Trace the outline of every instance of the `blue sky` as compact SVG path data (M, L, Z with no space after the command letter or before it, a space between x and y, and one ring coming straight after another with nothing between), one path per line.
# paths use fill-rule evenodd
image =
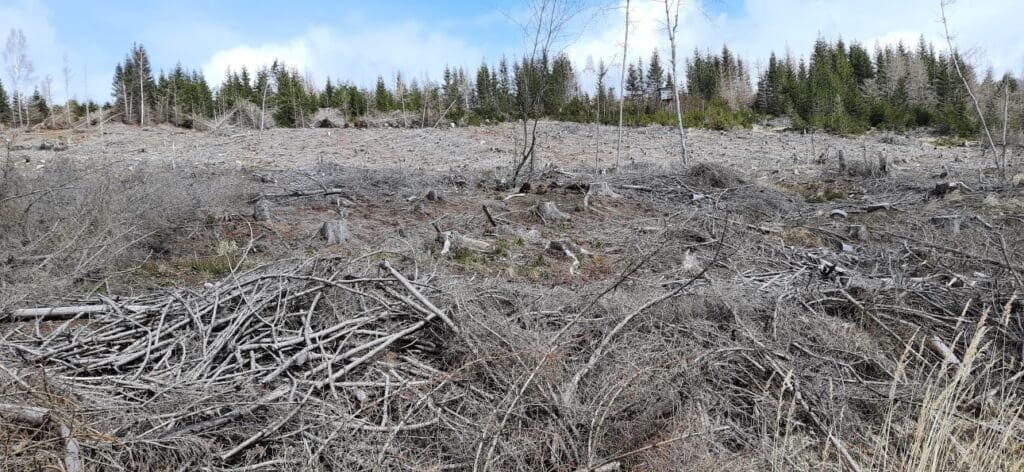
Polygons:
M483 59L491 62L522 49L522 33L510 19L522 13L524 3L514 0L419 1L399 0L318 2L305 0L279 1L136 1L115 0L96 2L27 0L0 0L0 35L17 27L26 31L37 84L52 76L55 97L63 97L62 58L67 53L72 72L71 95L91 98L108 100L111 70L136 41L148 49L155 69L169 69L180 61L185 67L201 70L216 84L228 67L255 66L278 57L321 82L329 75L369 86L377 75L392 76L400 70L406 77L437 77L446 64L475 68ZM724 42L748 59L753 75L771 50L804 56L815 37L857 39L870 46L900 40L915 42L920 34L939 41L938 0L702 0L684 3L680 18L680 53L687 56L694 48L719 50ZM1024 37L1019 26L1020 0L961 0L950 11L959 46L975 51L976 63L1020 72L1024 64ZM613 65L621 62L623 0L606 0L580 23L572 40L558 46L581 65L602 60ZM667 55L663 5L655 0L631 0L630 61L657 48ZM583 0L593 6L599 0Z

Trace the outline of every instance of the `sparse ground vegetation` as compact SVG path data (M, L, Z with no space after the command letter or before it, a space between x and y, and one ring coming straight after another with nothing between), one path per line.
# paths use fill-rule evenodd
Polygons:
M72 147L53 149L60 131L31 131L14 135L0 187L0 469L13 470L668 470L683 464L694 470L1021 470L1024 466L1024 426L1022 422L1024 190L999 174L979 148L877 134L852 138L756 129L686 130L691 165L679 165L676 129L659 126L624 129L621 164L615 165L616 128L539 121L536 173L527 186L509 183L516 160L512 124L454 129L251 129L227 124L213 132L116 124L77 132ZM321 237L322 225L341 220L344 232L330 244ZM542 218L548 202L568 218ZM1019 162L1020 149L1011 148L1010 164Z

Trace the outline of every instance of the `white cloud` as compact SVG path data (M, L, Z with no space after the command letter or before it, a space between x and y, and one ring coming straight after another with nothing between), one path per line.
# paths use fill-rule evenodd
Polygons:
M425 74L437 78L445 65L475 66L484 56L480 49L452 36L428 29L416 22L403 22L388 25L375 25L371 28L339 30L331 27L319 26L310 28L302 34L286 41L230 47L213 53L203 66L202 71L211 82L218 83L227 69L239 70L243 65L252 70L278 59L302 71L310 71L318 82L328 76L352 81L359 85L371 85L379 74L387 77L399 71L408 76L421 77Z
M877 43L891 43L901 40L915 47L920 35L935 43L936 49L943 50L938 0L867 0L851 1L801 0L744 0L742 16L719 14L709 17L691 2L685 2L680 14L678 53L684 58L692 54L693 48L716 50L724 43L747 60L752 69L764 62L772 51L783 55L788 48L796 57L807 56L813 42L819 35L829 39L858 40L870 49ZM1020 0L962 0L947 11L958 48L975 51L974 57L981 67L993 66L997 71L1012 70L1019 74L1024 66L1024 34L1020 33L1019 18ZM663 59L667 59L668 47L663 3L655 0L632 0L630 12L629 60L634 63L637 57L648 57L654 48L659 48ZM595 64L599 59L620 64L623 35L622 0L618 11L605 16L602 22L588 29L577 42L566 50L581 65L591 56Z

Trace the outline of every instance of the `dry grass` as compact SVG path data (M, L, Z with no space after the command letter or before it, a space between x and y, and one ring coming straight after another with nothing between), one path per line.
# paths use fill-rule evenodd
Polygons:
M45 258L2 266L0 317L11 307L90 301L122 309L70 321L0 322L0 402L50 408L54 420L37 431L4 417L0 427L6 445L0 469L59 468L65 449L54 429L58 420L72 425L88 470L607 470L670 470L682 464L697 470L1021 470L1024 444L1020 400L1021 290L1021 237L1007 218L950 235L926 222L928 213L985 209L983 189L954 200L923 202L928 180L857 173L821 183L826 168L795 182L783 171L747 175L736 161L687 167L641 163L607 175L583 162L571 169L546 169L529 195L507 199L499 167L436 168L321 162L306 167L239 165L180 166L134 161L107 164L49 157L45 168L5 177L0 257ZM493 251L442 253L432 225L492 244ZM380 265L388 260L459 328L422 315L423 305ZM327 247L315 237L320 223L339 217L350 222L352 241ZM425 325L372 356L342 356L346 351L391 335L420 319ZM862 204L862 196L901 207L835 220L821 209ZM382 315L345 336L329 340L309 335L370 314ZM575 275L565 255L547 248L551 240L570 241L587 250ZM258 192L270 196L276 218L267 222L252 222L250 202ZM582 188L594 181L607 181L622 198L593 199L584 209ZM553 201L572 218L558 223L541 221L532 210L541 201ZM197 426L252 404L253 409L213 428ZM954 366L928 346L939 338L959 360ZM850 224L867 226L872 236L862 241L848 237ZM298 363L298 352L310 344L324 349ZM349 365L352 370L324 384L325 373ZM506 232L494 231L481 208L484 204ZM267 395L284 387L290 395L263 403ZM442 202L423 199L429 189L443 192ZM130 304L151 304L158 308L133 313ZM250 349L284 340L295 344ZM149 353L123 362L121 355Z

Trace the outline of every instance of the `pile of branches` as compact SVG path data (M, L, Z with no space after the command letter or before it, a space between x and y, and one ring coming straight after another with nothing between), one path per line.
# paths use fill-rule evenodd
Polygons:
M166 295L114 300L102 297L98 304L15 310L0 321L21 323L7 343L34 374L4 369L21 391L20 398L8 397L9 409L0 408L0 418L18 418L3 413L49 407L62 425L74 427L81 441L65 441L65 469L82 471L79 457L70 460L70 449L82 447L90 462L113 468L119 463L130 469L157 466L171 454L175 463L192 468L227 466L233 463L262 464L267 467L360 468L398 452L406 435L448 428L467 428L456 411L480 394L457 385L444 370L444 346L458 331L446 312L431 302L434 289L420 281L412 281L384 260L373 274L352 275L331 261L310 260L293 267L272 266L233 276L203 291L175 290ZM375 435L373 453L350 454L337 450L339 434L355 449L361 436ZM36 399L26 402L24 392Z

